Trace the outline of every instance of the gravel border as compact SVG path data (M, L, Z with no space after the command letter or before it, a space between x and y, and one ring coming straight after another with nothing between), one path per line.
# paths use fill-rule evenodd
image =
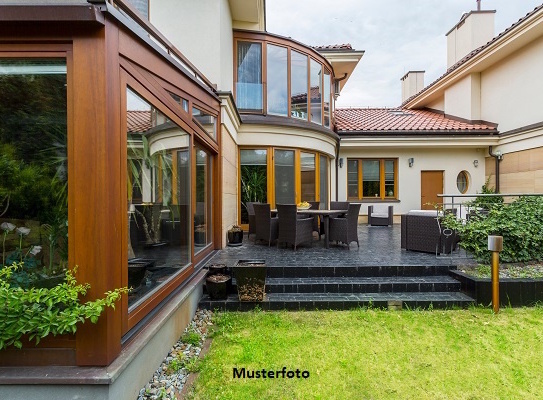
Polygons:
M187 363L195 362L199 358L203 348L205 352L209 347L209 343L204 346L212 321L212 312L204 309L198 309L193 319L188 325L180 339L171 349L148 383L140 390L137 400L172 400L180 398L180 394L188 380L191 374L184 365ZM194 345L183 341L186 336L192 333L196 333L199 337L198 344Z
M543 264L506 263L508 264L500 264L499 269L499 278L525 279L539 279L543 278ZM458 270L476 278L490 278L491 267L488 265L482 265L478 265L468 266L469 265L458 266Z

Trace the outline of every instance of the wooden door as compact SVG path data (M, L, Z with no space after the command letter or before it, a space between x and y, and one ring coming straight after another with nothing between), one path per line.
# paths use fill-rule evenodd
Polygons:
M443 175L444 171L421 171L421 209L435 209L434 204L442 204L442 198L438 197L437 194L443 194Z

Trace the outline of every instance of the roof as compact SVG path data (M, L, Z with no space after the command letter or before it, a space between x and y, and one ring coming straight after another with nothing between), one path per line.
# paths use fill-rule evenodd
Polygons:
M477 55L503 37L508 34L515 28L521 24L535 14L542 10L543 10L543 4L536 7L530 12L509 27L507 28L488 42L472 51L453 65L447 69L445 73L433 82L417 93L404 101L402 105L407 103L416 97L425 92L447 76L469 61L471 59Z
M318 51L325 50L353 50L352 45L349 43L345 44L339 44L325 45L313 46L313 50L314 49Z
M152 128L151 111L127 111L127 131L130 133L140 132L144 132Z
M346 133L423 133L446 133L444 134L457 133L491 134L497 133L496 125L489 123L471 123L447 117L443 114L428 110L414 110L399 108L351 108L347 109L336 109L335 114L336 127L339 134Z

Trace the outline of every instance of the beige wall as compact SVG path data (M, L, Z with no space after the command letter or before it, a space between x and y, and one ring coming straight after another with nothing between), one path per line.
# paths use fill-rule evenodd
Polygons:
M485 150L472 148L465 149L459 148L452 150L445 148L429 148L425 149L419 148L408 149L404 148L381 148L369 149L342 149L339 156L344 158L344 166L338 171L339 200L345 200L347 193L347 158L398 158L398 188L399 202L386 203L394 206L394 214L401 214L413 209L421 209L421 171L428 170L444 170L444 194L460 194L456 185L457 175L463 170L467 171L470 178L468 193L477 193L485 181ZM361 209L361 214L367 214L367 206L375 203L364 203ZM408 158L414 158L413 168L408 166ZM479 165L476 169L473 165L473 160L479 160Z
M474 73L467 76L445 90L444 101L444 108L445 114L469 120L477 120L481 119L481 98L480 83L481 81L479 73Z
M160 31L213 83L217 85L219 90L231 91L233 84L233 50L232 20L228 0L152 0L150 4L150 21Z

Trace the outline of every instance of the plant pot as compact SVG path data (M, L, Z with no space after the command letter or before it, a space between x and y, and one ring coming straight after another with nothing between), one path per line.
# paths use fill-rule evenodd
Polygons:
M264 260L239 260L233 268L234 274L236 278L238 295L239 301L263 301L265 292L266 268L266 264Z
M229 231L227 232L228 240L228 245L231 246L239 246L242 244L243 238L243 230L239 231Z
M226 299L228 294L228 285L231 281L231 277L227 275L223 274L215 274L207 277L206 280L206 288L210 298L214 300L222 299Z

